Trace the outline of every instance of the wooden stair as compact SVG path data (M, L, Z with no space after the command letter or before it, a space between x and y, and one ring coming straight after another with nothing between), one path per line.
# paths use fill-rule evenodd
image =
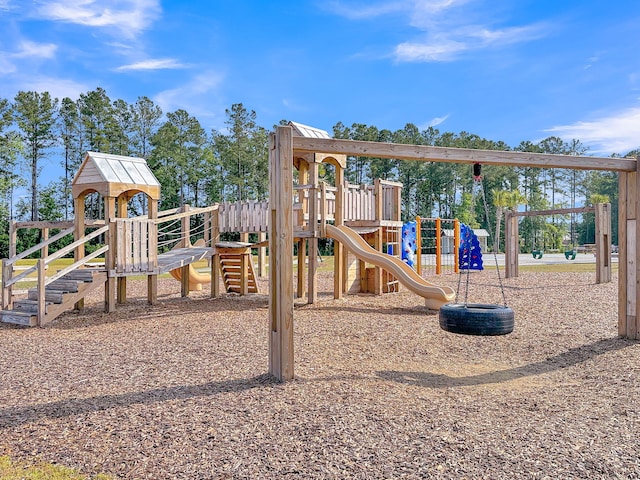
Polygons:
M246 274L247 280L247 293L259 293L254 267L250 255L229 253L220 253L220 269L226 292L242 293L241 289L242 275L242 259L243 255L247 255L247 270Z
M45 310L42 321L38 325L38 287L28 289L27 299L17 299L13 301L11 309L0 311L0 321L25 326L44 326L66 311L73 309L76 303L94 290L104 286L107 276L105 270L93 269L78 269L68 273L59 279L52 282L45 287Z

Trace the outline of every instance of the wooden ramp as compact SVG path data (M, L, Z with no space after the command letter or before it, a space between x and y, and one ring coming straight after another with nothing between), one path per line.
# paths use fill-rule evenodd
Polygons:
M200 247L190 247L188 248L178 248L158 255L158 269L160 274L169 272L172 270L186 266L200 260L211 257L213 253L212 248Z
M107 276L105 269L78 269L70 272L45 287L44 302L44 311L39 315L38 301L39 295L38 286L28 290L27 298L14 300L10 309L0 311L0 321L25 326L45 326L64 312L73 309L76 303L95 290L104 286Z

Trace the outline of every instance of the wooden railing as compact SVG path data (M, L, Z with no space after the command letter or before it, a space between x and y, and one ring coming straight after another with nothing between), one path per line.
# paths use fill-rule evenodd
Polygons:
M269 201L244 201L232 203L223 203L219 205L218 214L219 223L218 225L220 233L227 232L240 232L244 233L261 232L266 232L268 227L269 205Z
M159 212L158 218L150 219L146 216L127 218L117 218L112 221L112 227L115 231L112 236L115 240L114 264L110 276L119 277L138 274L157 274L157 260L159 247L167 248L184 247L190 245L192 236L197 236L204 239L206 245L210 246L216 233L211 231L218 228L216 224L218 218L215 214L221 206L217 205L199 208L191 208L188 204L182 207ZM191 231L190 218L198 215L204 215L200 231ZM159 225L166 224L172 229L169 233L159 231ZM167 237L160 246L160 237Z
M12 289L16 283L37 272L38 302L38 323L42 321L45 310L45 287L66 274L84 265L108 251L110 246L106 245L50 276L46 278L46 270L53 261L63 257L78 247L83 245L100 235L105 233L109 230L109 226L105 225L55 252L43 258L38 259L35 265L27 268L18 275L13 276L13 272L17 262L38 251L42 251L52 243L68 235L73 234L74 228L69 228L62 231L50 238L8 259L3 259L2 264L2 309L10 308L12 302Z

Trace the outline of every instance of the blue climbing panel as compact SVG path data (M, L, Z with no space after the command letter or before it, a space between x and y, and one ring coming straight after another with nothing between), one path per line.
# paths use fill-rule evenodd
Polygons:
M459 253L459 268L462 270L483 270L483 264L481 248L477 237L469 226L462 223L460 225L460 236L461 234Z
M402 260L410 266L412 267L415 265L416 243L416 228L417 226L416 221L410 221L402 225L402 240L401 244L402 250Z

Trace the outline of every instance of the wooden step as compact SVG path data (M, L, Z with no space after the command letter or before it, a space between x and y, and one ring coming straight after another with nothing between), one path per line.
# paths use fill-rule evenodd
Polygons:
M73 280L61 278L50 283L47 287L52 289L62 291L66 293L74 293L78 291L78 280Z
M13 311L16 311L36 314L38 309L38 304L37 300L21 299L13 301ZM45 310L46 312L47 306L51 304L50 302L45 302Z
M0 320L5 323L10 323L18 325L27 326L37 326L37 316L28 312L17 311L11 310L5 310L0 312Z
M72 280L84 282L92 282L93 280L94 271L89 269L78 269L70 272L65 275L61 278L67 280Z
M49 302L59 304L63 302L64 298L64 292L58 290L54 290L47 287L45 290L45 302ZM28 299L33 300L38 300L38 288L32 288L28 290Z

